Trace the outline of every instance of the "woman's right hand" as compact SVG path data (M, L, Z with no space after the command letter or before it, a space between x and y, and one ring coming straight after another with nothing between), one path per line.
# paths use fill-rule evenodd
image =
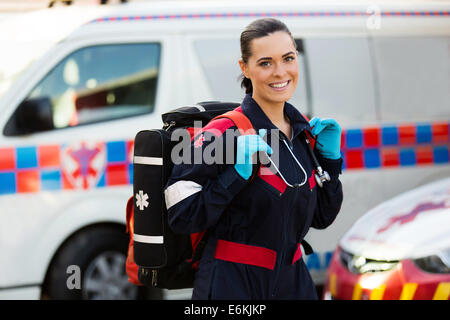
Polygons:
M254 153L259 152L265 152L272 155L272 150L270 146L265 142L263 138L266 133L266 129L259 129L259 135L255 134L251 135L242 135L237 138L237 154L236 163L234 167L237 172L240 176L246 180L250 178L253 168L253 157Z

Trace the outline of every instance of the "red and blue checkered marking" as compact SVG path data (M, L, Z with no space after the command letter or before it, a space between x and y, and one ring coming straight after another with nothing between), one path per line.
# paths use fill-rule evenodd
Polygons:
M344 169L370 169L375 168L398 167L447 164L450 156L449 149L450 144L449 129L449 122L438 122L434 123L405 124L399 125L389 125L378 127L369 127L361 129L350 129L342 132L341 152L344 160Z
M315 18L326 17L364 17L373 16L373 13L369 13L365 11L304 11L300 12L268 12L238 13L234 12L214 13L202 13L180 14L143 15L129 16L103 17L94 20L90 23L124 21L162 20L189 19L241 18L252 18L275 17L279 18L288 17L300 17L307 18L311 17ZM440 10L442 11L383 11L375 14L380 16L389 17L450 17L450 11Z
M44 145L42 146L35 146L11 148L0 148L0 194L8 194L75 189L75 187L68 177L68 173L63 170L61 154L66 145ZM95 187L105 187L117 185L126 185L132 183L132 160L130 156L133 146L133 141L112 141L104 143L106 151L106 161L103 172L99 173L100 175ZM89 167L89 162L95 155L94 150L84 149L73 154L79 166L78 170L74 172L82 178L87 175L92 168Z
M398 167L412 167L442 165L448 165L450 161L450 122L433 122L378 126L343 130L342 136L341 153L344 161L343 166L344 170L355 170L380 169ZM46 191L71 190L76 188L68 177L68 173L63 169L62 156L66 145L41 145L37 146L9 147L0 147L0 195ZM110 141L102 144L106 153L105 164L94 187L98 188L111 186L132 184L133 176L132 159L133 145L132 141ZM89 172L89 162L94 153L86 149L73 156L78 160L79 170L75 170L76 174L83 176Z

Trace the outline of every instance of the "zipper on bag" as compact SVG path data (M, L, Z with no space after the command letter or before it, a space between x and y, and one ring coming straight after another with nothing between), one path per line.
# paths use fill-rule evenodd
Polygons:
M156 287L158 283L157 282L157 270L152 270L152 286L155 287Z

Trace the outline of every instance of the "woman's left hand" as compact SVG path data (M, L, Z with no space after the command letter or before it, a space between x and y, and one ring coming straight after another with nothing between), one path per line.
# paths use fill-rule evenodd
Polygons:
M341 132L342 130L339 124L333 119L321 119L316 117L311 119L309 123L312 128L312 133L316 138L316 147L319 151L325 158L332 159L339 159L341 156L340 152L341 138Z

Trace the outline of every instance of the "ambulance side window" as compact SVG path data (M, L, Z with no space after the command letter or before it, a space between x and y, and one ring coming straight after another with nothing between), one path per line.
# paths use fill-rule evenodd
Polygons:
M50 98L53 114L53 123L55 128L62 128L127 117L152 112L155 104L160 57L160 44L154 43L140 43L136 44L123 44L101 45L82 48L74 52L65 58L32 90L27 99Z
M224 39L198 39L194 41L194 47L210 87L213 96L215 100L241 102L245 94L245 90L240 87L241 83L239 77L241 73L238 62L240 58L240 50L239 39L226 38ZM297 88L289 102L295 106L302 112L309 113L309 100L307 92L307 81L304 77L304 59L302 41L301 39L295 39L299 52L299 68L301 80L298 83Z
M380 100L382 121L424 121L436 119L448 120L450 115L450 36L435 36L419 37L392 37L374 38L374 50L380 86Z

